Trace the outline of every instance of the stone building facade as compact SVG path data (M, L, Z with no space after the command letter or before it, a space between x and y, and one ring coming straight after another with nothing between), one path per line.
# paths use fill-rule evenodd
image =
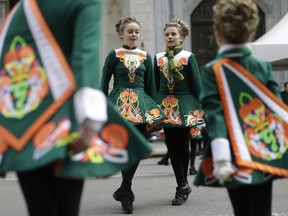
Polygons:
M200 67L206 62L211 60L217 50L213 35L212 22L212 6L217 0L103 0L102 33L102 64L104 64L105 57L111 49L121 46L121 42L115 30L115 24L120 17L125 16L136 16L142 25L142 33L141 40L139 47L149 52L153 56L157 53L165 49L165 45L163 37L163 26L168 20L175 17L183 19L186 23L190 25L191 35L187 37L184 43L185 49L190 50L196 54ZM259 37L273 27L288 11L288 0L256 0L260 13L261 21L257 37ZM275 78L282 87L283 82L288 80L288 64L285 70L275 71ZM8 0L0 0L0 22L2 22L3 18L7 12L9 5Z

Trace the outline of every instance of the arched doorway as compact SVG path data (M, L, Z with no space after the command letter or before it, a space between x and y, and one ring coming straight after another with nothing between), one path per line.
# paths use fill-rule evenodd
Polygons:
M213 33L212 10L213 5L216 3L216 0L203 0L196 8L190 17L191 23L191 32L192 36L191 38L192 50L195 54L200 68L205 64L213 59L217 53L218 49L217 45L215 41ZM265 33L265 16L262 10L258 6L259 12L260 20L258 29L256 35L256 39Z

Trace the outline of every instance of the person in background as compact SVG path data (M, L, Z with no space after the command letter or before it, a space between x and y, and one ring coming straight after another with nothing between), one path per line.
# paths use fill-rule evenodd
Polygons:
M166 45L166 51L156 54L154 62L155 77L157 90L157 102L168 118L160 125L164 128L165 140L176 179L177 184L175 196L172 201L172 205L182 205L188 198L192 190L188 184L187 175L189 163L189 144L190 128L203 124L203 117L198 100L199 93L202 85L197 63L194 54L183 49L182 45L186 37L189 33L189 27L182 19L171 19L164 27L164 37Z
M138 48L137 46L140 39L141 26L138 20L133 17L122 17L116 24L116 31L119 37L122 41L122 47L111 50L107 57L103 68L102 81L102 87L105 94L108 95L109 83L112 76L114 76L114 81L113 88L109 95L109 98L115 108L124 119L132 124L147 138L147 129L150 129L163 121L164 121L165 115L152 98L155 98L156 91L152 67L152 60L150 54ZM123 212L130 214L133 213L133 202L135 198L134 194L131 188L133 178L139 164L138 162L126 170L122 171L122 182L119 188L114 192L113 196L115 200L121 202Z
M281 94L282 99L286 105L288 105L288 82L285 82L284 85L284 89L281 93Z
M287 128L287 119L288 109L280 99L279 87L275 81L271 69L271 64L252 57L250 48L247 44L253 40L259 20L257 4L252 0L219 0L213 7L214 34L219 48L218 55L203 67L202 73L203 88L200 95L200 101L207 117L207 125L209 134L208 151L205 147L204 156L194 184L215 187L226 186L235 216L272 216L272 181L279 176L288 176L287 153L287 148L281 148L288 141Z

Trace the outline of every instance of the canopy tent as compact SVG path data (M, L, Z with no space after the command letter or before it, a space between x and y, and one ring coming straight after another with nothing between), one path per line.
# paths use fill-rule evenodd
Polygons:
M273 65L279 69L283 69L285 65L287 70L288 62L288 12L274 27L261 37L251 44L253 56L259 59L265 60L271 62L272 62Z

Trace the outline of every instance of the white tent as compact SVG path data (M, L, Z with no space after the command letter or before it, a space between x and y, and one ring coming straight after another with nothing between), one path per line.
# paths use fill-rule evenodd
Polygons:
M271 62L281 68L281 66L288 65L288 12L274 27L261 37L257 40L255 42L251 43L252 51L253 56L259 59L265 60Z

